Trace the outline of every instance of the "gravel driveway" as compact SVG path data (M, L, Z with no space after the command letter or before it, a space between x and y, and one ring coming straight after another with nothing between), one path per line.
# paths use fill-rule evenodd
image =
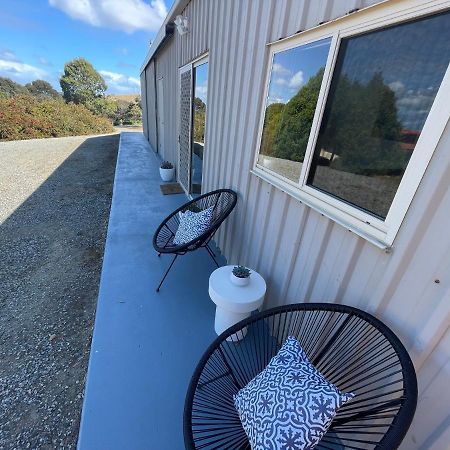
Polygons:
M106 229L108 220L119 134L94 137L76 137L8 142L0 142L0 449L75 449L76 445L83 391L93 325Z

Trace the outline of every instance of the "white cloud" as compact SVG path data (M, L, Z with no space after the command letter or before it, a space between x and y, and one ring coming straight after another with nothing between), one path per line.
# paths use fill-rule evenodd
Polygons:
M304 82L304 78L303 73L302 71L297 71L299 72L295 73L289 81L289 87L294 88L292 89L297 89L301 86L302 86Z
M286 85L288 85L288 80L287 80L283 78L276 78L274 81L275 84L283 86Z
M267 106L268 106L274 103L286 103L286 100L279 96L270 96L267 101Z
M403 94L405 90L405 88L404 84L400 81L399 80L390 83L389 86L392 91L399 96Z
M282 65L278 63L274 63L272 69L273 72L278 74L281 75L290 75L292 72L288 69L286 68Z
M200 85L195 87L195 95L201 99L202 101L206 103L207 97L207 85Z
M127 76L123 74L102 70L99 71L105 80L108 86L108 93L136 93L140 92L140 81L138 78Z
M120 47L122 48L117 48L115 51L122 56L128 56L130 52L128 48L124 47Z
M4 59L0 59L0 76L10 78L15 81L23 84L38 79L43 79L47 78L47 72L41 69L31 65L15 61L12 61Z
M411 94L406 96L402 98L397 101L397 105L400 107L413 108L426 108L430 106L433 100L433 95L426 95L419 93Z
M8 61L13 61L20 62L16 55L12 50L6 49L1 49L0 52L0 59Z
M152 31L157 31L161 25L167 13L167 9L163 0L152 0L149 4L142 0L49 0L49 4L54 7L61 10L74 19L82 21L94 26L120 30L130 33L140 29Z
M36 56L36 58L39 64L41 65L48 66L52 66L52 64L49 60L42 56Z
M129 68L136 69L137 71L138 67L135 64L129 63L125 61L118 61L116 64L117 67L122 68Z

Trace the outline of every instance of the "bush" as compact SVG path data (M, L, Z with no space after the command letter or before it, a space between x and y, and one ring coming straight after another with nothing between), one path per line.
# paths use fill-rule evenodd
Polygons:
M108 119L96 116L82 105L70 103L66 104L63 100L50 98L41 100L31 96L17 95L11 98L0 98L0 140L12 140L80 135L108 133L113 131L112 124Z
M9 98L19 94L26 95L28 94L28 89L23 86L19 84L8 78L0 77L0 98Z
M114 125L120 126L121 125L133 125L142 124L142 113L140 97L136 97L133 101L124 100L118 96L108 96L107 98L114 101L116 105L116 110L114 116L112 117Z
M50 83L44 80L37 79L25 85L25 87L31 95L40 98L57 98L61 97L59 93L52 87Z

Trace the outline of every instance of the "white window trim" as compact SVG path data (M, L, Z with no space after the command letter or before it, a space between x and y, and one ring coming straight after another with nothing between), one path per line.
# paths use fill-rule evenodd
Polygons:
M445 93L450 91L450 65L447 69L415 148L398 188L388 213L384 221L360 209L310 186L306 185L307 178L327 96L341 39L423 16L450 8L450 1L401 0L394 2L384 2L276 42L269 44L269 62L267 69L255 157L252 173L261 178L379 247L389 251L404 219L423 176L450 117L450 103L446 98ZM283 51L323 39L328 37L332 38L324 75L306 151L299 182L294 182L258 164L258 160L274 54Z

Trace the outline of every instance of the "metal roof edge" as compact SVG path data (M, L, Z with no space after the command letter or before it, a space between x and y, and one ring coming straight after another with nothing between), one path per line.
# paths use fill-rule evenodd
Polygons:
M151 60L165 41L173 35L175 27L173 23L173 19L184 10L190 1L191 0L175 0L175 1L167 15L156 36L151 45L142 65L140 69L141 74L145 69Z

